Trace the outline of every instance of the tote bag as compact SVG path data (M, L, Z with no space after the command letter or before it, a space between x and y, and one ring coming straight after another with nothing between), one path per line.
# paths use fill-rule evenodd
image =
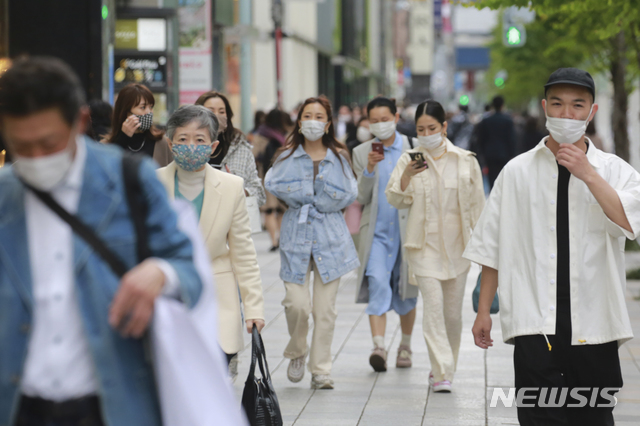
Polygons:
M203 289L198 303L190 311L182 302L162 296L156 300L154 315L150 336L155 370L163 421L163 426L226 426L247 425L247 421L236 398L227 372L226 361L217 341L217 311L215 289L207 252L199 232L197 219L190 205L177 199L174 206L178 214L179 228L189 236L193 243L194 251L194 262L203 283Z
M253 196L247 196L246 199L246 205L250 220L251 230L251 234L262 232L262 227L260 209L259 209L257 197Z

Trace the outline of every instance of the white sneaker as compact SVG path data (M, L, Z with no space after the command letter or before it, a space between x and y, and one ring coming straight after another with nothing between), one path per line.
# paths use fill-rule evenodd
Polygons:
M330 375L316 375L312 375L311 386L312 389L334 389L334 381L332 380Z
M305 368L305 364L306 354L302 356L294 359L291 359L288 368L287 373L288 379L292 382L296 383L301 381L304 376Z
M451 382L447 380L442 380L444 381L437 382L432 385L434 393L435 392L441 392L446 393L451 392L452 388Z
M235 381L238 375L238 355L236 354L231 360L228 367L229 375L232 381L232 383L235 383Z

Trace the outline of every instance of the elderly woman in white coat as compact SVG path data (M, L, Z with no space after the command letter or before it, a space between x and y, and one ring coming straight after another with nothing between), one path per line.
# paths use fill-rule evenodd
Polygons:
M230 363L230 373L234 379L237 372L237 354L243 347L241 310L238 289L242 298L246 329L250 333L254 324L260 332L264 326L264 307L261 281L255 248L251 236L250 222L246 206L243 178L216 170L207 163L212 152L217 145L218 122L214 114L202 106L188 105L180 108L171 116L167 124L167 134L175 161L157 171L158 177L167 190L170 198L182 198L192 203L200 221L199 225L208 249L215 277L219 316L219 343Z
M450 392L458 358L462 327L462 304L467 275L470 267L470 262L462 257L471 233L483 209L485 200L481 170L473 153L454 146L446 137L447 126L444 109L437 101L429 100L419 105L416 111L417 148L403 154L397 164L387 185L386 192L389 203L400 209L409 208L409 215L404 246L410 270L415 276L424 301L423 332L428 347L432 370L429 379L435 392ZM421 155L425 161L410 158L412 153Z

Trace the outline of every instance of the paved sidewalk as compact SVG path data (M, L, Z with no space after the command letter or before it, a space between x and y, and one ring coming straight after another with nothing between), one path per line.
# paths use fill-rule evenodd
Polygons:
M413 368L403 370L394 368L400 336L398 315L389 312L386 340L389 352L388 372L375 374L367 362L372 346L368 318L364 311L366 304L354 304L355 296L356 278L353 272L343 277L337 299L338 316L332 349L334 360L332 375L335 382L335 390L311 390L308 370L300 383L290 383L286 376L288 361L281 356L288 341L287 325L281 301L284 297L284 287L279 277L279 253L268 253L269 243L266 232L254 236L263 281L267 325L263 332L269 365L282 410L285 425L307 426L428 425L454 426L459 425L517 425L516 408L488 408L494 386L508 388L514 385L512 355L514 347L502 343L498 315L494 316L494 347L486 352L474 346L471 330L475 316L471 304L471 294L479 269L474 265L470 271L464 300L462 345L452 394L433 394L427 385L430 368L427 350L422 333L422 300L418 304L418 313L412 341L413 357ZM623 346L620 351L625 386L618 395L618 405L614 411L617 426L640 425L640 339L636 338ZM640 296L640 281L628 283L628 304L635 335L640 337L640 301L632 298ZM246 337L247 346L240 356L239 374L235 387L239 401L250 363L250 339ZM628 257L628 264L640 266L640 255L633 254Z

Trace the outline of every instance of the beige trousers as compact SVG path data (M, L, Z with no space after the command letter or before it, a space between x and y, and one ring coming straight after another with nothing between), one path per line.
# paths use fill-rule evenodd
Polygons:
M452 381L456 369L460 345L462 328L462 308L465 286L468 270L455 278L443 281L428 277L416 277L422 296L424 304L423 315L423 333L428 349L433 376L436 383L445 380Z
M300 284L285 282L286 295L282 303L284 307L290 336L290 340L284 352L285 357L291 359L298 358L309 352L308 370L313 374L321 375L330 374L332 365L331 348L337 314L335 305L340 279L323 284L315 263L311 260L304 284ZM310 348L308 347L307 340L310 313L313 315L314 329ZM311 297L311 273L312 267L314 272L313 295L313 301Z

